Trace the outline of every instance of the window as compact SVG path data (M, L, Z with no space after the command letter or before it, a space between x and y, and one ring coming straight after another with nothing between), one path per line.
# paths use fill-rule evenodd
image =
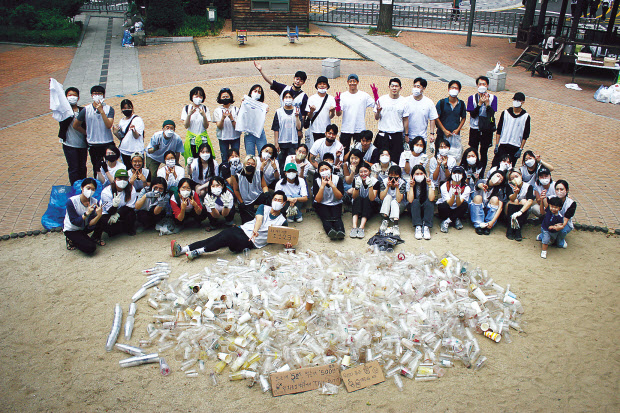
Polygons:
M289 12L289 0L252 0L251 5L252 7L252 11L280 11Z

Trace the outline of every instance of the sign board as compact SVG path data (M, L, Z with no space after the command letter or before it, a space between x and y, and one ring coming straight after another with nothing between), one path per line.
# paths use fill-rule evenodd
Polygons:
M299 230L294 228L290 228L286 226L270 226L268 230L268 235L267 242L270 243L283 244L290 243L293 245L297 245L299 238Z
M273 396L278 396L303 392L317 389L321 383L328 382L336 385L340 385L341 380L339 367L337 363L331 363L331 364L276 373L272 373L270 377L272 392Z
M355 391L386 381L380 365L377 361L372 361L372 362L353 368L342 371L341 374L346 388L349 393Z

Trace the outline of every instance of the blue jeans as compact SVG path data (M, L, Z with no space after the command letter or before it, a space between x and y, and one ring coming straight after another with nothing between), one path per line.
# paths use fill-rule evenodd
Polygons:
M257 153L259 153L263 146L267 144L267 140L266 135L264 129L261 134L260 138L256 136L246 132L244 138L244 144L246 152L246 155L254 155Z
M563 247L564 245L566 235L573 229L568 225L566 225L563 230L553 233L545 230L541 228L541 233L542 243L547 245L552 244L554 240L558 247Z
M229 155L229 151L234 150L239 154L240 144L240 138L232 140L219 140L220 151L221 153L222 162L227 162Z
M498 206L491 205L487 205L486 207L482 204L477 204L472 201L469 205L470 215L471 221L475 228L479 228L481 223L487 223L491 221L497 212Z

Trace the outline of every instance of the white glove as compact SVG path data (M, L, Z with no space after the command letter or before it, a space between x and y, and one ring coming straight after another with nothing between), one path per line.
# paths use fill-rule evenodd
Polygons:
M428 159L428 155L426 154L422 154L420 160L420 164L424 165L425 164L427 163Z
M193 157L189 157L185 160L187 161L187 165L191 165L193 162L194 158Z
M511 219L515 220L522 215L522 212L520 211L518 211L516 212L511 215Z
M406 160L410 160L412 157L413 156L411 151L409 150L405 151L403 151L403 158Z
M112 215L111 215L108 221L108 224L115 224L118 220L120 217L121 216L117 213L116 213Z
M355 190L356 189L360 189L363 183L361 177L357 176L354 181Z
M149 191L151 192L146 192L144 195L148 198L157 198L159 197L159 193L155 191ZM146 187L145 189L142 190L146 190Z
M118 192L113 198L112 205L113 207L117 207L120 205L121 201L122 192Z
M287 215L289 217L293 217L297 215L298 215L299 212L297 206L293 206L288 208Z
M157 200L157 206L162 207L160 208L165 208L169 202L169 196L167 195L161 195Z
M380 163L376 163L372 165L371 170L372 172L377 173L381 170L381 168Z
M212 195L208 194L205 196L204 203L205 201L205 206L210 209L215 209L216 207L216 198Z
M234 203L234 198L231 192L227 191L221 195L221 199L223 203L225 208L232 208Z
M366 182L367 186L372 187L378 182L377 178L373 177L374 176L370 176L366 178Z

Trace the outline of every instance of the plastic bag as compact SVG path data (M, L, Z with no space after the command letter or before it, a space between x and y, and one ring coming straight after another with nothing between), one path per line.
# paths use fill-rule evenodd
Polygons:
M607 87L601 85L594 95L594 99L598 101L603 103L607 103L608 102Z
M620 84L616 84L608 88L609 98L609 103L616 104L620 104Z
M450 142L450 146L449 155L455 157L457 164L460 164L463 152L463 147L461 141L461 135L452 135L444 137Z
M66 209L66 203L70 197L74 195L73 187L61 185L62 186L53 186L50 195L50 200L46 211L41 218L41 223L44 228L49 229L55 228L63 226Z

